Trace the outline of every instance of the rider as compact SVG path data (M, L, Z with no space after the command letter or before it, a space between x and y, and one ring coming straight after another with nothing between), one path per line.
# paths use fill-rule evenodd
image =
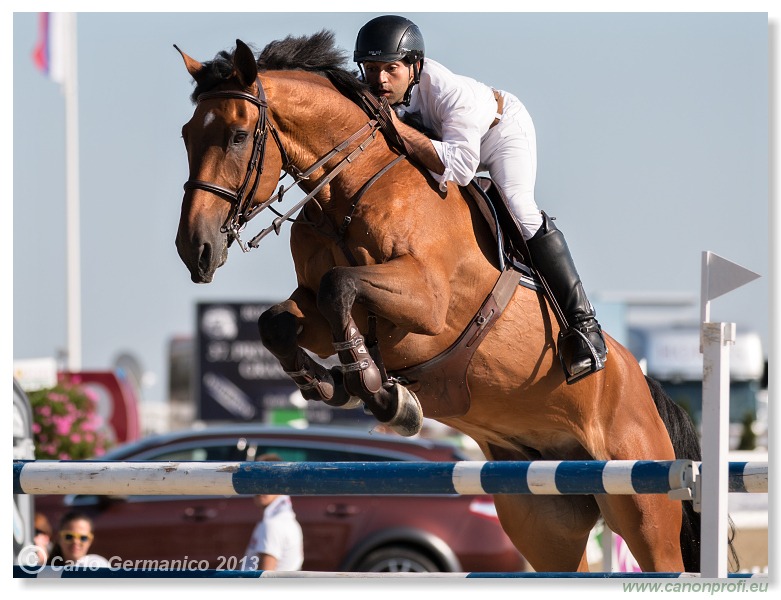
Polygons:
M493 89L471 78L455 74L439 63L425 56L424 42L420 30L412 21L400 16L386 15L371 20L362 27L357 36L354 59L374 93L387 99L393 109L393 121L410 157L429 170L444 193L450 180L462 186L468 185L478 170L485 169L505 194L527 246L534 266L549 286L551 294L566 318L577 344L566 368L570 382L604 367L607 350L595 311L586 295L564 237L546 214L538 209L534 196L536 172L536 137L532 119L521 101L511 93ZM415 118L438 139L431 139L416 129L399 121L397 116Z

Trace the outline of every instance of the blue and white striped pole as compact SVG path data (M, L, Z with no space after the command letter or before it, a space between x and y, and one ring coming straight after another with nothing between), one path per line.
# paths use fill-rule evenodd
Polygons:
M228 495L265 493L294 495L445 494L475 495L486 494L536 494L540 495L585 494L654 494L689 488L693 481L691 461L537 461L383 462L316 462L312 463L258 462L172 462L138 461L119 462L83 461L14 461L14 494L174 495Z
M23 461L14 461L14 494L176 495L228 495L270 493L294 495L368 495L450 494L471 495L511 493L544 495L587 494L628 494L669 493L689 489L693 484L692 461L514 461L498 462L476 461L442 462L318 462L311 463L257 462L73 461ZM766 493L768 489L768 466L766 462L731 462L729 466L729 491L740 493Z

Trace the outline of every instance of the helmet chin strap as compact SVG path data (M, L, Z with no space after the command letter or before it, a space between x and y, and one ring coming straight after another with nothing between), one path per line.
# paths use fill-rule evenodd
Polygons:
M402 100L401 104L408 107L410 105L411 97L412 90L415 85L419 83L420 79L420 70L418 66L419 62L415 62L412 64L413 72L413 79L408 87ZM422 59L420 62L422 68Z
M413 79L406 91L402 101L393 105L403 104L405 107L410 105L412 89L420 80L420 69L417 62L411 64L413 71ZM358 66L363 82L369 82L364 70L363 63L359 62ZM422 60L419 61L422 69Z

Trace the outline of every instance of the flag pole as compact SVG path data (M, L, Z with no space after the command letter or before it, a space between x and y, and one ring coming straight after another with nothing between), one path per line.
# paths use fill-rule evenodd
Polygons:
M736 342L736 327L734 323L710 322L710 301L756 279L759 275L709 251L703 251L701 266L701 318L700 351L703 355L702 400L702 455L699 490L701 519L703 524L700 549L701 565L701 578L726 578L728 574L728 489L730 374L730 346Z
M63 13L66 23L65 27L67 50L63 91L65 99L66 141L66 232L67 276L67 368L71 371L79 371L82 367L82 351L80 242L79 150L77 62L76 13Z

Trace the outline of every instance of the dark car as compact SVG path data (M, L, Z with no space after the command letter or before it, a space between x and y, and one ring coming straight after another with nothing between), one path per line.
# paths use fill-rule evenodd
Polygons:
M293 496L293 506L304 533L304 571L512 572L524 570L525 562L501 528L491 496L442 495L396 496ZM236 568L235 561L243 556L252 531L260 516L251 496L141 496L49 495L36 497L36 507L55 524L66 510L77 509L93 516L96 536L91 551L110 559L117 556L122 560L208 561L211 568ZM457 448L449 443L332 427L299 429L253 425L237 425L156 435L116 448L105 456L104 460L227 461L251 461L265 453L276 453L285 461L438 461L449 462L467 459Z

